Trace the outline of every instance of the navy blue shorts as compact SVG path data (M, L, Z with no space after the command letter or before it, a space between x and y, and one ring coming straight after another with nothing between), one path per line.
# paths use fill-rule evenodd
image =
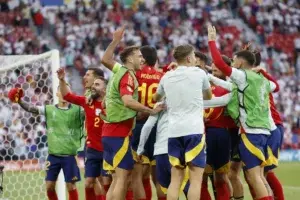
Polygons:
M103 137L102 138L102 143L104 148L103 161L104 162L103 167L105 171L111 172L115 170L116 168L120 168L126 170L132 170L134 166L134 162L133 157L130 140L130 136L125 137L109 137L105 136Z
M103 152L98 151L92 148L87 148L86 151L85 156L86 154L85 161L85 177L90 177L95 178L100 176L107 176L107 170L106 172L103 168Z
M238 147L240 142L240 138L241 140L239 133L239 128L232 128L230 129L229 129L231 141L231 161L235 162L239 162L241 161L239 151L239 147Z
M156 176L159 184L164 194L167 194L167 190L171 181L171 163L170 165L168 154L161 154L155 156L156 164ZM188 179L188 176L185 176L185 177L182 184L181 189L187 195L188 190L190 185L190 182L186 179Z
M62 169L64 174L65 180L65 182L69 183L73 182L77 182L81 180L80 173L75 156L59 156L49 155L46 162L46 181L51 181L55 182L56 181L61 169Z
M283 140L283 134L282 130L283 128L282 126L278 126L278 128L272 131L271 132L271 136L268 138L267 143L268 158L266 162L267 162L267 166L265 166L265 171L268 171L273 169L277 167L278 165L279 151L280 151Z
M193 134L191 135L174 138L169 138L168 141L168 149L169 159L172 166L185 168L186 167L188 163L192 163L194 165L198 167L204 168L206 164L205 134Z
M241 138L239 146L239 150L241 159L244 165L244 169L246 170L259 166L266 166L266 161L268 157L267 150L267 141L269 136L264 134L253 134L243 133L242 135L241 133Z
M214 170L221 173L225 173L229 172L230 156L231 140L229 131L225 128L220 128L208 127L210 128L206 128L206 134L207 156L207 164L211 166Z
M152 130L147 141L146 142L144 149L143 158L143 163L146 164L153 164L156 162L152 162L155 160L154 155L154 146L156 139L156 124L152 129ZM132 143L132 148L134 152L134 157L135 159L137 149L139 144L140 139L141 131L146 121L137 121L134 129L131 143Z

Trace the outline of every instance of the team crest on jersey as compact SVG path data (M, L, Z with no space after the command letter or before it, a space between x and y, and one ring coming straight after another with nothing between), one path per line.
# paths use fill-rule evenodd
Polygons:
M102 111L102 110L97 108L95 111L95 115L98 116L100 116L100 114Z

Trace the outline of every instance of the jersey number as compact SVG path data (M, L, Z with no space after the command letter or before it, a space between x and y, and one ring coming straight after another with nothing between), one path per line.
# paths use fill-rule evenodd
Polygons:
M153 108L154 106L154 104L152 100L154 92L152 91L155 89L157 89L158 85L157 83L153 83L148 87L148 91L147 88L147 83L143 83L140 87L139 85L138 91L141 92L141 100L140 98L141 104L146 105L146 97L147 99L147 103L149 107Z
M94 121L94 127L99 127L100 119L99 117L96 117Z

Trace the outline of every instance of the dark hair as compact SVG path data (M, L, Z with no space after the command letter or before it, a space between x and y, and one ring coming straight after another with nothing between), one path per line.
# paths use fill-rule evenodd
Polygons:
M142 46L140 49L141 53L142 53L143 57L145 60L146 64L150 66L154 66L156 64L157 58L157 52L155 48L147 45L146 46Z
M177 62L179 61L183 61L194 49L194 47L188 44L186 45L180 45L175 48L173 53L173 57L175 58Z
M253 51L253 53L255 57L255 64L253 65L258 66L259 66L261 62L261 55L259 51L258 50L254 50L256 51Z
M198 51L196 51L195 54L195 56L205 63L206 65L208 61L208 60L207 56L205 54Z
M129 46L131 47L126 47L120 54L120 59L124 64L127 60L127 59L134 51L139 50L139 47L137 46Z
M225 55L222 55L222 58L225 63L229 66L231 66L231 62L232 62L230 58Z
M104 77L104 73L102 69L101 69L97 67L94 66L90 67L87 69L93 71L93 75L98 78L99 77Z
M248 50L244 50L237 52L235 55L239 58L241 58L245 60L249 65L254 66L255 62L256 62L254 54L250 51Z
M95 80L98 79L102 80L105 84L106 86L108 82L103 76L99 76L95 78Z

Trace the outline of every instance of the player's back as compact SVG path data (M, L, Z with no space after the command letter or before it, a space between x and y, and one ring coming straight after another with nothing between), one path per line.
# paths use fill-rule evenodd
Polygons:
M153 108L155 103L152 98L155 93L158 86L159 82L163 75L163 73L159 72L153 67L147 66L143 66L142 69L136 72L136 76L139 83L139 102L146 106L150 108Z
M203 97L202 92L210 87L208 81L207 76L204 71L198 68L194 67L189 67L179 66L176 70L168 72L163 78L161 82L163 88L165 92L167 101L169 116L169 124L170 130L169 130L172 135L171 137L177 137L182 136L188 134L195 134L204 132L203 118Z

